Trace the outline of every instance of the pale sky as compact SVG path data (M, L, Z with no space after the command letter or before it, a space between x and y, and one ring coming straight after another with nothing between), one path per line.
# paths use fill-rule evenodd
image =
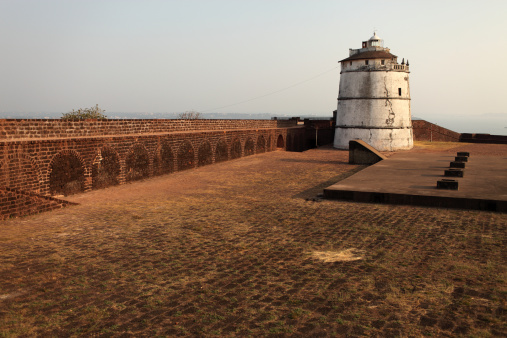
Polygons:
M507 68L505 64L507 52L507 1L428 0L424 1L258 0L176 0L172 1L132 0L0 0L0 118L10 112L64 112L97 104L108 112L180 112L190 110L213 112L331 115L336 108L339 79L338 61L347 57L349 48L357 48L372 36L374 27L394 55L410 61L410 75L412 115L450 127L466 120L478 119L501 133L507 125L507 110L504 99L507 95ZM223 107L285 89L289 89L259 99L228 107ZM481 131L471 130L455 127L460 132Z

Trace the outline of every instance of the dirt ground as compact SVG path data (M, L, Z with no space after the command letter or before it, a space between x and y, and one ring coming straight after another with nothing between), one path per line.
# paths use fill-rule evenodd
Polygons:
M0 337L35 336L306 336L506 336L507 332L506 214L489 212L327 201L315 197L324 188L363 168L348 164L348 153L330 148L322 148L302 152L271 152L110 188L72 196L67 199L80 204L51 212L0 222ZM465 151L507 157L507 145L487 145L448 143L417 143L416 151L448 152Z

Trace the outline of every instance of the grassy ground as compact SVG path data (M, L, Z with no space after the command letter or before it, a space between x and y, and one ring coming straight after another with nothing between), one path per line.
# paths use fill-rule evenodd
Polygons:
M173 336L177 335L228 336L290 335L309 336L345 335L352 336L498 336L507 334L506 214L488 212L352 203L311 199L327 184L331 184L362 168L347 164L348 153L331 149L319 149L300 153L278 152L263 154L135 183L73 196L79 205L48 213L0 222L0 336L88 336L92 335ZM463 148L462 144L444 146L420 144L415 151L452 151ZM507 145L487 150L507 155Z

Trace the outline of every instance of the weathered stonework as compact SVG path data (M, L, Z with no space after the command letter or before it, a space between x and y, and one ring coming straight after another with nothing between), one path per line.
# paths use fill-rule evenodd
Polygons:
M341 61L341 72L334 147L341 149L348 149L350 140L361 139L379 151L390 151L413 148L413 139L410 106L409 66L403 62L398 65L397 56L390 53L389 48L384 48L382 40L375 34L370 40L363 42L363 48L350 51L350 56Z
M59 120L0 120L0 187L6 187L48 196L63 195L120 184L157 175L164 174L273 150L277 148L288 150L287 137L291 139L291 144L304 142L304 126L298 126L296 120L120 120L66 122Z
M445 142L459 142L461 134L442 127L427 121L423 120L412 120L415 141L422 141Z

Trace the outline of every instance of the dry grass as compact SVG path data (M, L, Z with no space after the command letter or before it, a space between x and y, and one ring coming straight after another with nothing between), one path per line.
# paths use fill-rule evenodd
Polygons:
M277 152L259 155L72 197L80 205L48 213L2 222L0 237L0 336L246 336L283 335L316 336L336 335L349 336L500 336L506 334L507 292L505 260L506 216L498 213L401 206L350 203L306 198L323 184L343 177L359 167L347 164L348 153L329 149L319 149L300 153ZM312 254L321 252L328 258L362 258L353 260L323 261ZM507 153L506 146L494 150Z
M363 250L359 250L355 248L351 248L336 252L332 251L316 251L312 253L312 256L317 259L321 260L325 262L346 262L360 260L364 258L360 255L364 255L365 251Z

